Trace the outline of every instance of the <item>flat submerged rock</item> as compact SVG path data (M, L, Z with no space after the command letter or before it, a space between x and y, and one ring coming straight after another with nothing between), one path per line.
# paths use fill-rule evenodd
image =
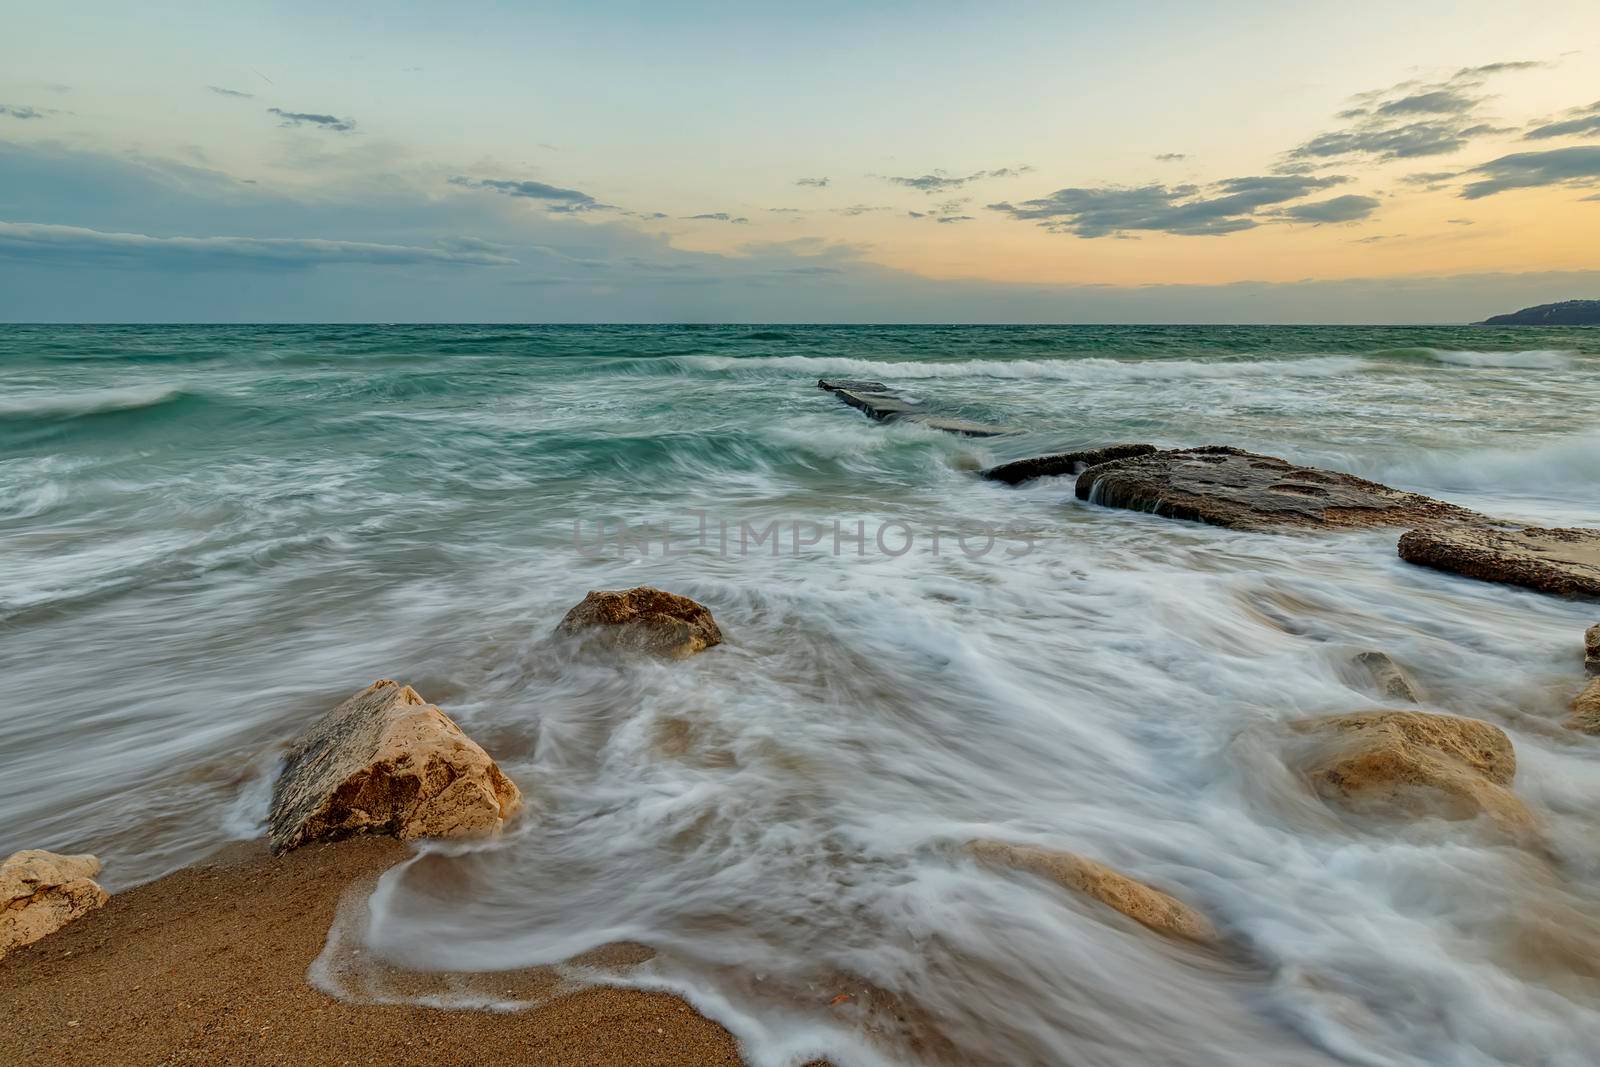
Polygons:
M818 379L818 387L832 393L843 402L861 411L874 420L888 422L908 422L963 436L980 437L997 436L1013 432L1010 428L935 413L890 391L884 383L857 379Z
M1093 448L1051 454L1014 461L983 470L980 475L985 479L1015 485L1038 478L1079 474L1088 468L1113 461L1151 454L1159 451L1154 445L1139 443L1125 443Z
M1405 561L1482 580L1511 584L1558 595L1600 597L1600 529L1569 528L1501 527L1480 524L1411 530L1400 538L1397 551Z
M1484 520L1474 512L1425 496L1396 489L1347 474L1291 464L1285 460L1225 446L1206 446L1188 449L1161 451L1093 466L1080 475L1074 489L1077 497L1094 503L1242 530L1266 530L1288 528L1366 528Z

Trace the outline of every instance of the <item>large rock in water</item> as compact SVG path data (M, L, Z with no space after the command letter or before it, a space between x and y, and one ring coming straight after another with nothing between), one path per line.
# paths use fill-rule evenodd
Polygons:
M1042 477L1078 474L1090 467L1116 460L1151 454L1158 451L1154 445L1139 443L1129 443L1048 455L1014 461L983 470L980 475L986 479L1014 485Z
M1094 466L1080 474L1074 490L1079 500L1237 529L1260 530L1293 527L1341 528L1391 526L1478 519L1474 512L1418 494L1405 492L1346 474L1293 465L1284 460L1220 445L1164 451Z
M976 840L968 844L967 849L980 860L1002 866L1023 870L1043 877L1070 891L1089 896L1159 933L1204 943L1216 941L1217 933L1209 920L1189 906L1167 894L1105 866L1068 852L1027 845L991 840Z
M709 610L692 599L647 586L621 591L592 591L561 620L556 629L557 633L566 636L589 635L616 648L672 658L685 658L722 642L722 634Z
M1585 634L1585 660L1586 670L1591 674L1600 675L1600 623L1588 628Z
M1398 540L1399 557L1406 561L1483 580L1517 585L1552 594L1600 597L1600 530L1576 528L1509 528L1484 525L1467 525L1444 528L1436 527L1411 530Z
M1511 742L1504 732L1489 723L1461 717L1418 712L1370 711L1315 719L1294 724L1295 731L1313 736L1314 742L1302 756L1300 768L1320 796L1362 813L1376 815L1437 815L1454 820L1486 815L1501 829L1520 835L1532 829L1535 819L1521 800L1507 788L1516 773L1516 756Z
M1566 724L1568 728L1591 734L1600 734L1600 676L1593 679L1572 703L1572 713Z
M409 686L382 679L345 701L311 726L296 742L276 783L270 813L270 840L275 853L315 840L341 838L360 833L387 834L401 838L481 836L496 833L521 804L521 793L488 755L447 716Z
M92 879L100 871L100 862L92 855L61 855L42 850L23 850L12 855L0 864L0 958L15 949L39 940L106 903L110 895Z

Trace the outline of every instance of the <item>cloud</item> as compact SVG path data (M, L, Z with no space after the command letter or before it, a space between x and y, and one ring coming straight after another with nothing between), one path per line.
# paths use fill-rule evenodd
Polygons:
M1533 61L1507 61L1462 68L1443 82L1429 84L1412 81L1357 94L1351 107L1335 116L1346 123L1346 127L1319 134L1288 152L1289 160L1315 161L1365 155L1382 160L1417 158L1454 153L1476 138L1508 131L1476 119L1476 112L1487 98L1470 90L1480 88L1495 75L1544 65Z
M855 204L847 207L832 209L834 213L850 217L854 217L869 213L891 210L886 206L879 206L860 204Z
M1414 158L1452 153L1461 149L1467 142L1469 134L1458 125L1444 122L1424 121L1394 127L1369 124L1358 129L1321 134L1290 151L1290 157L1301 159L1329 159L1360 154L1373 155L1383 159Z
M974 217L969 215L946 215L937 217L934 221L942 224L972 221Z
M0 116L7 116L23 120L45 118L46 112L27 106L0 104Z
M137 233L108 232L72 226L0 222L0 257L36 262L51 262L83 265L191 269L241 268L295 270L330 264L360 264L382 266L441 264L464 266L504 266L518 261L477 248L459 248L462 239L455 239L456 247L429 247L318 239L226 237L160 237Z
M1367 218L1382 204L1374 197L1350 194L1292 206L1285 209L1279 214L1294 221L1324 224L1352 222Z
M1157 161L1164 162L1177 162L1186 160L1189 156L1185 153L1169 152L1155 155L1153 158Z
M1450 172L1438 171L1436 172L1414 172L1399 179L1402 183L1413 185L1435 186L1456 177L1456 172Z
M981 170L962 176L954 176L940 170L917 176L880 176L883 180L929 194L958 189L970 183L986 179L1014 177L1031 172L1033 168L1027 165L986 170Z
M824 188L830 185L830 178L826 177L807 177L796 180L795 184L798 186L820 188Z
M529 180L477 179L455 175L447 180L451 184L467 188L482 189L513 197L543 201L551 212L574 213L615 209L612 205L601 203L589 195L578 190L554 186L547 183ZM665 217L663 214L649 217Z
M309 126L335 132L349 132L355 130L355 121L347 119L341 119L332 115L324 114L292 112L273 107L266 109L268 113L276 115L280 120L280 126L290 127Z
M1475 80L1497 74L1545 67L1549 65L1541 61L1501 61L1473 67L1465 67L1457 71L1452 80L1463 81Z
M1524 134L1525 139L1545 139L1568 136L1585 136L1600 133L1600 100L1586 107L1570 109L1566 114L1570 117L1562 120L1546 122L1535 127Z
M1385 102L1376 108L1376 115L1411 115L1464 114L1472 111L1478 103L1478 99L1466 95L1454 89L1444 88L1413 94Z
M741 216L734 216L726 212L712 212L692 215L683 217L689 220L715 221L736 224L748 224L749 218Z
M213 93L227 97L253 99L255 94L243 91L231 89L214 85L208 85L206 88Z
M1446 220L1447 224L1462 226L1475 225L1475 220L1468 218L1451 218Z
M1478 199L1512 189L1561 185L1584 187L1600 183L1600 146L1579 146L1540 152L1517 153L1503 156L1471 169L1468 173L1484 175L1483 179L1467 184L1460 194L1463 199Z
M1081 237L1099 237L1137 231L1154 231L1180 235L1220 235L1256 227L1255 213L1262 208L1291 201L1348 180L1340 176L1279 175L1232 178L1205 188L1193 185L1168 186L1157 184L1135 187L1064 188L1042 198L1015 204L1004 202L986 206L1018 220L1031 220L1052 231L1072 233Z

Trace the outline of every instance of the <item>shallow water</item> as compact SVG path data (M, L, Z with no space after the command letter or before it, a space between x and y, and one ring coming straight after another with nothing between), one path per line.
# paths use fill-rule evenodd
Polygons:
M1396 559L1393 532L1280 536L1231 532L1081 504L1065 479L1007 488L973 478L974 468L1051 449L1122 441L1229 443L1363 475L1529 522L1600 525L1600 332L1466 328L498 327L7 327L0 338L0 639L10 699L0 722L0 846L98 852L112 889L148 880L259 829L278 753L309 720L377 677L402 677L454 715L524 789L531 811L517 830L487 847L428 849L344 920L314 979L348 996L385 995L365 963L475 971L558 961L607 940L636 939L660 950L631 980L681 991L740 1036L753 1063L1236 1063L1588 1064L1600 1035L1600 744L1559 727L1581 678L1581 635L1600 610L1413 568ZM1430 707L1488 719L1509 731L1520 757L1516 788L1544 823L1545 853L1516 848L1477 824L1359 822L1321 806L1285 764L1284 722L1382 704L1352 683L1344 662L1361 649L1387 650L1415 676ZM976 836L1071 848L1174 892L1217 921L1232 948L1220 956L1176 946L1034 878L978 867L960 848ZM729 642L684 664L602 664L545 641L551 625L588 590L650 582L711 605ZM823 374L875 377L938 408L1023 429L1014 438L972 440L869 422L814 387Z

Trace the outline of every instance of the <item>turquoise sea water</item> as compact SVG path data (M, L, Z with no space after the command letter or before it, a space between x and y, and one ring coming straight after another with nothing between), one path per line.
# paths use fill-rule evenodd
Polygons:
M4 327L0 328L0 644L8 685L0 729L0 855L25 846L99 853L112 889L155 878L259 827L278 753L306 722L377 677L399 677L445 708L518 780L531 810L514 834L467 855L432 854L391 876L366 916L333 938L404 966L485 970L561 959L599 942L633 937L662 951L637 979L681 990L740 1035L753 1062L917 1063L907 1028L932 1030L966 1063L1591 1063L1600 1028L1600 938L1600 744L1559 728L1596 607L1435 574L1399 562L1392 532L1292 536L1235 533L1085 505L1060 478L1012 489L976 479L976 468L1045 451L1123 441L1231 444L1344 470L1538 524L1600 525L1600 331L1577 329L1188 327ZM1367 648L1387 650L1415 676L1431 708L1492 720L1514 738L1518 789L1543 821L1551 858L1538 858L1463 824L1356 825L1307 798L1276 732L1291 719L1378 705L1341 666ZM1238 952L1224 962L1174 948L1043 883L975 867L958 846L977 835L1067 847L1172 890L1214 917ZM545 637L585 590L651 583L711 606L729 643L688 663L599 665L574 661ZM871 422L816 388L818 376L874 377L932 408L1018 429L984 441ZM841 974L901 997L915 1025L826 1008ZM344 996L380 995L360 964L333 952L313 977Z

